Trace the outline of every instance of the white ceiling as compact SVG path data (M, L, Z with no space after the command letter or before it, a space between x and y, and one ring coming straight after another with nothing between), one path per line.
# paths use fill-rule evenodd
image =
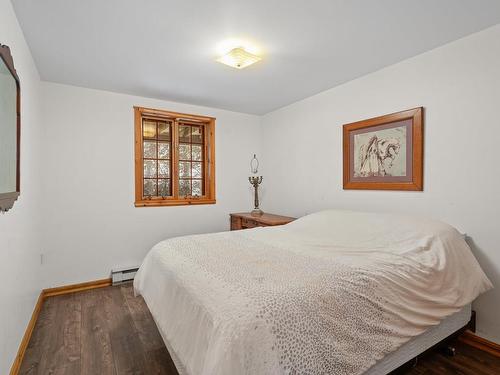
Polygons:
M214 107L255 114L263 114L355 78L405 59L500 22L500 0L222 0L11 0L43 80L142 96ZM229 38L239 38L252 41L261 49L264 59L260 62L243 70L237 70L215 62L218 44Z

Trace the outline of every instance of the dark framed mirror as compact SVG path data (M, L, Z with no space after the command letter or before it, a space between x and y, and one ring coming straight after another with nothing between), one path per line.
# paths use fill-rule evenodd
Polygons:
M9 47L0 44L0 212L5 212L12 208L14 203L20 195L20 85L20 81L15 69L13 59Z

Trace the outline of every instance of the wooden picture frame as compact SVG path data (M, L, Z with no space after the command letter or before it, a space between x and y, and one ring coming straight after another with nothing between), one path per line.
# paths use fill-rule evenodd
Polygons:
M423 107L420 107L387 115L343 125L343 189L372 190L404 190L423 191Z

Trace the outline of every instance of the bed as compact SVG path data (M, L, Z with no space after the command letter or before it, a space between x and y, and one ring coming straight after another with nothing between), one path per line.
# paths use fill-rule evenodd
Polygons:
M283 226L173 238L159 243L147 255L134 280L135 291L144 297L180 375L289 374L383 374L392 370L463 326L470 318L470 303L479 295L492 287L460 233L445 223L411 216L332 210L327 210L306 216Z

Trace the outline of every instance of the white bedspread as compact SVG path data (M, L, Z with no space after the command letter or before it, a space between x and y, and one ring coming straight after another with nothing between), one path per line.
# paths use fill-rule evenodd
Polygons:
M135 279L134 285L137 292L143 296L163 335L189 375L288 374L361 374L390 352L458 310L492 287L460 233L445 223L404 216L329 210L307 216L285 226L173 238L157 244L146 257Z

